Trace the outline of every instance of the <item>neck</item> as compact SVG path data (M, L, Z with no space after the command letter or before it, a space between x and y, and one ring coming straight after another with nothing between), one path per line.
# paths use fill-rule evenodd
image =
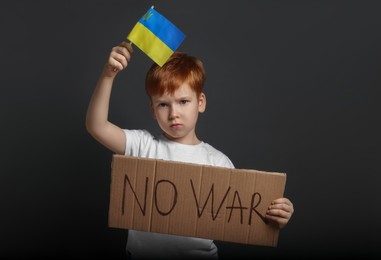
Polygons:
M165 133L162 134L168 139L174 142L176 142L181 144L192 145L196 145L201 143L201 142L197 137L195 134L193 137L189 137L175 138Z

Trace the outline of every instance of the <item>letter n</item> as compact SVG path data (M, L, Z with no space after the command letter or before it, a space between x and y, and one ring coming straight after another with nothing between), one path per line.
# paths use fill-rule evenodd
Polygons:
M146 177L145 186L144 199L144 203L143 208L140 202L134 189L133 188L131 183L127 175L125 173L123 189L122 206L122 215L124 215L125 200L126 192L126 188L127 182L131 189L131 190L133 193L137 203L143 215L144 216L145 216L146 208L147 190L148 188L148 177Z

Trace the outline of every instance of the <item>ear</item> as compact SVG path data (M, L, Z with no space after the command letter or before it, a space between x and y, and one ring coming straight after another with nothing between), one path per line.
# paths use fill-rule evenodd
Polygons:
M198 106L198 110L201 114L202 113L206 110L206 95L202 92L199 96L198 101L199 105Z

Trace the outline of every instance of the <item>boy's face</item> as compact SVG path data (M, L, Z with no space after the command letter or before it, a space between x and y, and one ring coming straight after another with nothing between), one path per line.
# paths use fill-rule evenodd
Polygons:
M198 98L196 92L191 89L187 83L183 83L175 92L172 96L165 92L162 96L156 95L151 97L151 109L153 116L157 121L160 127L164 132L165 136L169 139L184 144L197 144L200 142L195 133L195 128L197 121L199 112L204 112L206 105L206 98L203 92Z

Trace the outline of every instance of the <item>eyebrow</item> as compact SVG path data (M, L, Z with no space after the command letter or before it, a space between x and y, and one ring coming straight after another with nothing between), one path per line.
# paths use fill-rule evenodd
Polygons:
M181 100L188 99L192 99L192 97L190 96L183 96L175 100Z
M187 100L191 100L193 98L190 96L184 95L186 96L180 96L179 98L175 98L176 101L187 99ZM159 98L155 101L159 103L164 103L168 101L164 98Z

